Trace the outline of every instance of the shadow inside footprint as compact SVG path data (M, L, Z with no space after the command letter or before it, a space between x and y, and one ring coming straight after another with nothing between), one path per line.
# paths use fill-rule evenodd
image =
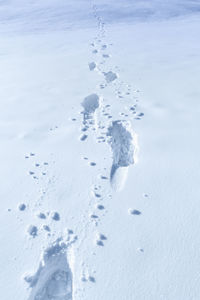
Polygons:
M118 165L114 164L113 164L111 168L110 175L110 180L112 183L115 174L117 170L119 167Z

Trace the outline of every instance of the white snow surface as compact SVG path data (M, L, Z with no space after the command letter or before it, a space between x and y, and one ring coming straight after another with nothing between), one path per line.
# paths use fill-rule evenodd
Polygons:
M177 300L198 300L200 293L200 254L199 182L200 174L199 138L200 118L200 87L199 83L200 47L199 1L179 0L122 1L56 0L44 1L0 0L0 156L1 160L0 217L0 299L5 300ZM110 74L113 80L106 80L106 74Z

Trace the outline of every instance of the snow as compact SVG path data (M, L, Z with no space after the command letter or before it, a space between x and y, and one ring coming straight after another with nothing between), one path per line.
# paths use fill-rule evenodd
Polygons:
M173 1L102 1L79 0L75 1L34 1L12 0L0 2L0 82L0 116L1 198L0 205L1 219L0 236L1 274L0 287L2 300L50 300L101 300L123 299L151 300L198 299L200 294L199 273L200 258L199 253L200 243L199 230L200 226L199 209L199 134L200 90L199 81L200 45L198 38L200 31L198 1L177 0Z

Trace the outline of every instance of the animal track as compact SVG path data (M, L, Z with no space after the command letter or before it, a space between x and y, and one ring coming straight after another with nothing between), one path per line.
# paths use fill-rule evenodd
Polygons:
M141 212L139 210L133 209L129 209L129 214L134 215L141 215Z
M104 206L99 204L98 206L97 204L97 209L102 210L106 209L105 208Z
M97 240L96 243L98 246L104 246L104 244L101 240Z
M87 139L88 135L85 134L81 136L80 139L81 141L85 141Z
M43 225L43 229L46 231L50 232L51 231L49 226L47 225Z
M97 244L99 246L104 246L104 241L108 240L107 239L107 238L103 233L102 235L101 233L97 235L96 245Z
M41 178L41 175L44 176L47 174L46 169L46 168L48 164L48 162L41 163L37 162L35 162L34 164L33 162L32 169L28 171L28 173L33 179L37 179L37 180ZM31 160L35 155L34 153L30 153L29 156L25 156L26 160L28 158Z
M58 212L54 212L51 214L51 218L55 221L59 221L60 220L60 216Z
M105 58L109 58L111 56L108 54L103 54L102 57Z
M23 203L21 204L19 204L18 208L20 211L24 211L26 209L26 205Z
M38 218L42 219L46 219L46 215L44 213L40 212L37 214Z

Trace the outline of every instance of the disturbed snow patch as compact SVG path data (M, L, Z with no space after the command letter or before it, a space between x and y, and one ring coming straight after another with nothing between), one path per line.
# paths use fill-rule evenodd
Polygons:
M136 137L131 131L130 127L128 123L125 124L123 121L118 120L112 122L112 125L108 129L107 136L111 137L109 142L110 142L113 155L113 163L111 168L110 177L110 181L112 185L116 190L120 190L123 188L126 178L129 166L135 163L135 157L137 146L136 141Z
M38 269L34 276L26 276L25 279L29 284L32 290L29 300L72 300L72 272L69 264L67 258L67 251L68 245L61 240L63 239L58 239L53 245L46 249L44 253Z

